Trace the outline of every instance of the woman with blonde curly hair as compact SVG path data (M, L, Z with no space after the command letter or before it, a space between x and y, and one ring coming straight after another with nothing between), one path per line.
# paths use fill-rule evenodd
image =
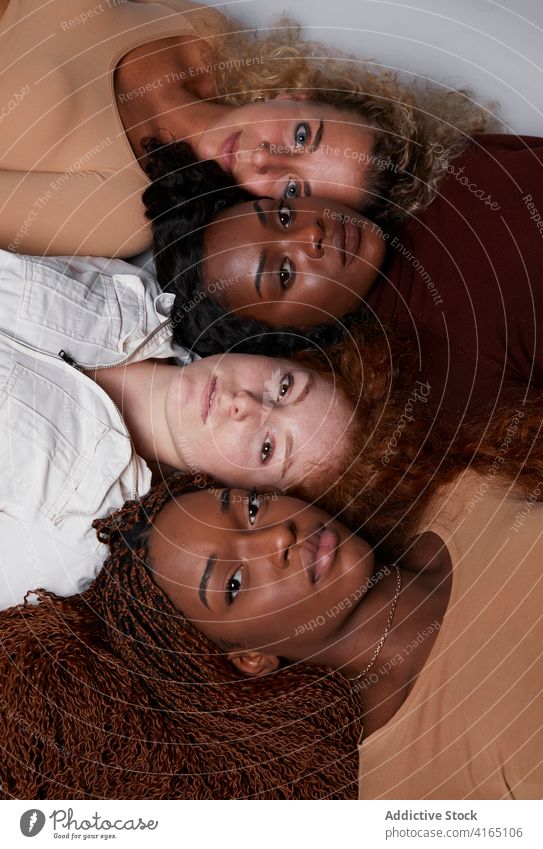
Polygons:
M147 185L144 137L189 141L198 159L212 159L250 192L277 198L310 194L343 199L356 209L366 208L399 216L423 210L434 196L446 162L461 153L472 134L485 128L485 114L462 92L414 89L380 68L310 41L301 41L297 25L286 21L268 37L251 39L241 27L212 8L181 0L109 3L91 10L83 0L66 0L37 7L28 0L11 0L0 19L3 119L0 145L2 205L0 209L0 246L25 253L131 256L150 246L150 235L139 197Z

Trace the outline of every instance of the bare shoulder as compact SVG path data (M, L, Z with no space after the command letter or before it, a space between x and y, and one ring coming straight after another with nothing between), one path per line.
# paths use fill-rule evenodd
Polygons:
M452 561L445 542L439 535L432 531L425 531L412 539L409 550L404 557L401 564L403 568L416 573L431 576L442 573L447 574L452 569Z

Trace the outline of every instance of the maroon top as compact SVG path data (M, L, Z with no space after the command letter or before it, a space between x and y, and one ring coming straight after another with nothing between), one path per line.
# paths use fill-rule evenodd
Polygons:
M537 333L543 334L543 138L502 135L477 135L466 152L447 166L448 175L439 185L439 195L422 215L414 217L389 236L383 276L374 286L366 300L379 319L409 341L418 355L421 378L430 382L432 405L448 418L477 417L522 386L543 387L543 346Z

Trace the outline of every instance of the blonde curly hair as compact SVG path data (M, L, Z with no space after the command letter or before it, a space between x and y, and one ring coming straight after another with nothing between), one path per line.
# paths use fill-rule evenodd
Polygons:
M446 174L449 162L465 150L473 134L496 129L499 125L489 104L485 107L476 103L468 90L456 90L428 83L407 84L372 60L364 60L318 42L302 39L299 24L287 17L282 17L274 27L261 36L229 21L230 30L215 41L214 53L219 60L213 66L218 101L238 107L260 98L271 99L280 91L309 93L312 100L354 113L375 130L375 144L366 192L372 199L364 208L365 213L380 221L394 221L422 212L434 199L440 179Z

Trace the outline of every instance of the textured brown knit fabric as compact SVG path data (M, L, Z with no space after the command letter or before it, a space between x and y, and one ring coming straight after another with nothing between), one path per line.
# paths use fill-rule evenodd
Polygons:
M100 575L85 594L64 600L39 591L39 605L28 603L8 610L0 616L0 738L2 749L0 764L1 798L351 798L357 795L357 741L361 730L360 707L347 681L324 670L293 666L253 681L241 678L204 636L194 630L155 585L146 567L145 535L140 532L164 502L188 489L188 480L178 477L152 490L142 502L132 502L107 520L96 523L101 540L110 544L110 555Z

